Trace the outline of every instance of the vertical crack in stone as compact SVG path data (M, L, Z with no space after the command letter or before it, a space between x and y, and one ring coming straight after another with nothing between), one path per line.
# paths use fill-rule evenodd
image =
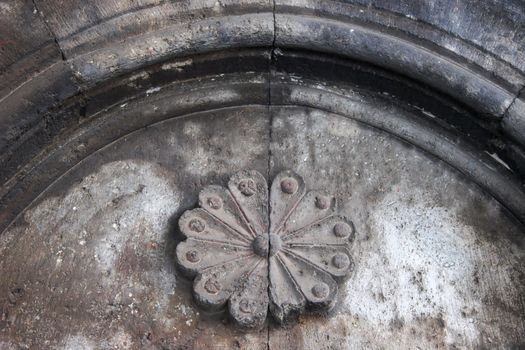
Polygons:
M518 90L516 94L500 116L500 120L501 119L505 118L508 112L514 104L519 97L525 92L525 85Z
M272 150L273 128L274 127L273 122L272 98L272 77L275 60L276 27L276 5L275 0L272 0L273 33L273 37L271 50L268 65L268 102L269 124L268 149L268 161L267 170L268 190L270 193L270 180L272 165ZM267 349L270 350L270 326L267 322ZM269 246L267 256L267 274L270 275L270 271L269 256L271 247ZM267 293L270 297L270 281L268 277ZM268 199L268 215L271 210L271 203ZM268 303L268 315L270 312L270 303ZM271 224L270 221L267 229L270 230ZM268 240L268 246L271 243L269 238ZM269 230L268 234L272 233Z
M39 8L36 2L36 0L32 0L32 2L33 6L42 18L43 21L48 31L51 35L56 46L60 53L62 61L67 61L66 55L65 54L61 46L55 33L50 26L45 17L43 13Z

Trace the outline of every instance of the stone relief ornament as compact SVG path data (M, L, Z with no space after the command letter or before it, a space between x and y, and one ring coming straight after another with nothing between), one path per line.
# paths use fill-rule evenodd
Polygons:
M227 305L231 318L239 325L246 328L258 328L265 322L268 312L280 323L307 310L328 310L334 305L338 292L338 285L352 271L353 263L349 249L355 235L354 224L345 217L337 215L335 197L320 191L307 192L302 177L291 171L282 171L275 178L269 191L264 175L252 170L243 170L231 177L226 188L219 186L206 186L199 194L199 208L184 212L179 221L180 230L187 239L178 244L176 251L176 261L182 270L194 277L193 290L195 302L207 310L216 310Z

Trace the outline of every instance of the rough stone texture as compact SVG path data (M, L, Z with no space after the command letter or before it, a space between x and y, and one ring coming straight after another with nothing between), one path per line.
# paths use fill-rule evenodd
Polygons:
M388 10L413 20L428 23L448 33L453 33L458 37L479 47L495 56L499 57L524 72L525 68L525 63L520 57L519 52L523 54L525 46L525 8L520 0L491 0L480 2L475 2L464 0L456 1L452 4L445 0L441 0L415 3L408 0L393 2L386 0L351 0L350 2L358 3L366 6Z
M267 76L253 73L244 75L232 74L211 75L205 78L188 79L182 82L178 81L171 84L151 85L149 80L143 83L142 75L130 77L123 83L128 90L124 90L128 97L118 104L105 102L100 95L117 95L120 87L104 90L85 107L95 113L68 132L62 133L61 137L48 147L35 150L33 142L28 144L29 151L38 152L36 156L21 169L10 179L0 189L2 199L0 217L4 224L11 220L19 213L19 209L25 207L58 177L97 150L135 131L166 119L210 109L223 108L246 104L262 104L268 101ZM71 120L78 120L73 113ZM193 152L190 147L186 149L188 153ZM15 167L16 162L12 162L10 167ZM63 117L66 119L71 115L67 114Z
M118 42L133 36L138 36L159 31L153 38L160 41L167 41L168 37L158 30L171 27L181 29L180 36L170 39L174 41L184 41L189 32L184 34L193 24L210 18L219 25L223 16L234 16L245 13L269 12L272 8L270 0L248 0L238 1L228 0L218 1L214 0L180 1L150 0L131 1L127 0L93 0L88 2L79 0L64 2L60 0L34 0L38 7L43 13L67 58L78 56L108 46L113 42ZM153 41L148 43L151 47L151 53L158 54L157 49L161 43ZM219 32L215 39L226 39L224 33ZM186 27L178 26L184 23ZM121 29L115 32L115 28Z
M10 162L6 176L0 173L0 179L12 178L14 171L23 174L29 158L38 158L37 151L52 145L56 137L63 136L61 120L53 119L56 109L60 110L59 116L74 103L78 108L73 114L73 120L91 116L85 107L93 93L101 84L118 85L114 80L125 74L142 74L153 65L172 64L174 59L191 62L201 55L257 47L279 50L288 47L324 52L386 68L425 84L472 109L473 124L480 124L494 134L499 134L501 117L525 84L522 59L523 53L523 7L514 1L471 2L467 0L387 3L383 1L329 1L299 0L274 2L266 0L226 1L204 0L195 1L129 0L93 1L25 0L1 2L3 13L0 32L9 39L0 52L3 90L0 95L8 94L9 98L0 100L0 128L7 131L0 136L0 164L3 170L6 161ZM506 155L514 163L523 162L517 152L507 150ZM466 136L474 139L480 136L467 129ZM271 70L272 60L268 55L266 74ZM223 62L209 62L210 66L219 66ZM114 96L113 103L117 103L120 96Z
M509 108L503 118L502 123L503 129L513 138L518 142L525 145L525 89L515 100Z
M273 326L270 335L270 348L281 349L366 349L396 348L498 348L503 349L524 347L523 336L525 330L524 311L521 294L524 287L523 229L509 218L496 202L479 192L478 188L438 161L428 158L413 147L400 142L383 133L337 116L313 110L281 109L273 108L272 173L284 167L293 167L300 174L314 176L319 187L334 186L338 188L337 196L347 199L341 212L352 216L356 225L356 241L352 253L356 262L356 270L347 285L345 298L332 318L301 317L296 325L282 329Z
M303 14L303 8L299 6L288 12L287 2L278 3L276 17L276 46L306 49L346 56L358 60L366 61L406 75L453 96L482 113L487 115L501 117L525 82L523 74L516 71L513 76L519 79L516 85L510 87L492 78L492 74L463 63L463 58L452 55L445 50L432 48L433 44L415 40L404 32L388 31L365 24L351 17L342 20L327 16L329 18L321 18ZM318 4L314 9L324 8ZM279 4L283 8L280 12ZM331 10L335 13L336 7Z
M3 97L26 80L61 59L59 49L53 41L53 37L46 27L45 23L36 10L31 0L22 0L18 1L4 1L0 3L0 52L0 72L3 78L0 82L0 97Z
M130 39L117 45L104 49L96 50L92 54L80 56L75 59L71 60L72 69L76 77L85 85L89 86L101 81L107 80L118 74L135 70L144 65L154 63L175 56L183 56L187 54L202 53L232 48L266 46L271 43L273 36L271 29L273 25L271 14L256 14L254 15L240 15L233 18L225 18L220 21L211 19L202 22L191 22L187 24L179 24L166 28L163 32ZM155 56L150 55L153 50ZM188 25L190 29L186 31ZM182 37L179 33L184 33ZM167 38L177 38L175 40Z
M28 79L29 83L24 83L16 87L10 86L10 91L4 98L0 98L1 109L0 120L0 128L3 132L0 135L0 151L2 160L5 159L6 154L17 151L21 152L21 146L42 129L42 125L46 125L46 119L44 116L48 110L55 107L66 99L72 96L78 91L69 68L65 62L60 60L47 67L43 71Z
M225 1L205 0L176 2L155 0L132 2L126 0L98 1L76 1L65 4L61 1L37 1L38 6L44 13L75 75L83 86L92 85L120 74L134 70L146 65L175 57L241 47L271 46L273 38L273 21L271 2L267 0Z
M265 108L250 108L239 111L216 112L181 120L168 121L134 134L95 154L49 190L57 195L47 196L26 213L18 226L1 236L0 273L3 281L0 287L0 344L8 348L52 348L67 349L116 348L120 349L157 348L205 349L241 346L247 348L266 348L266 332L236 335L230 327L223 326L223 315L203 315L193 306L189 283L178 277L174 263L176 221L183 210L194 205L198 191L203 184L224 181L235 170L251 166L267 174L268 118ZM21 256L25 262L14 263Z
M505 79L514 86L523 85L523 74L525 66L517 53L523 52L524 45L523 26L525 15L524 8L515 1L493 1L475 2L464 0L448 1L421 1L417 2L405 1L394 2L379 0L350 0L344 1L294 0L288 1L276 0L276 13L289 13L302 14L344 22L357 24L376 29L383 27L383 31L403 37L409 41L418 38L413 43L423 45L431 43L438 46L431 50L454 59L465 58L473 70L477 66Z
M392 102L388 97L374 94L370 96L364 91L337 85L322 84L299 77L278 75L272 82L272 100L274 104L307 106L347 116L393 134L410 143L414 144L448 163L465 174L497 199L513 212L521 221L525 222L525 190L521 181L515 178L509 167L503 162L489 153L478 145L466 143L453 132L441 127L432 115L421 117L417 111L413 114Z
M383 348L386 343L391 348L510 348L523 346L525 312L520 294L524 288L523 229L501 206L468 180L442 162L388 134L343 117L312 109L293 107L246 107L214 111L166 121L133 133L99 150L61 178L0 238L0 272L4 282L0 287L0 344L5 348L105 349L148 348L213 349L232 348L257 349L306 349ZM236 331L223 313L204 314L193 305L190 284L174 267L175 244L179 236L175 228L181 212L195 206L199 189L208 184L226 184L228 177L238 169L250 167L268 175L272 177L284 168L293 168L304 177L315 178L315 187L337 189L337 198L345 198L342 213L351 216L357 229L352 255L357 265L332 316L318 315L303 317L285 327L245 333Z
M38 123L44 111L56 104L60 103L77 92L77 87L72 79L72 75L69 68L62 59L60 51L45 23L34 6L31 0L21 0L19 1L6 1L0 2L0 128L0 155L4 155L8 148L12 148L31 135L28 131Z
M522 98L518 96L524 85L523 5L518 1L311 1L158 1L96 0L92 1L22 0L0 2L0 180L0 224L5 227L18 218L0 237L0 348L287 348L381 348L385 343L395 348L522 348L523 344L523 229L502 206L524 221ZM270 332L236 333L223 314L197 315L189 296L190 286L173 268L173 218L195 205L197 190L208 183L224 184L228 176L240 168L254 168L271 176L288 167L305 176L314 176L320 188L339 187L355 222L359 222L354 252L363 264L348 285L347 296L328 321L320 316L304 317L284 330L270 326ZM366 69L340 70L342 65L321 66L331 60L316 60L322 54ZM306 58L278 66L292 46ZM384 130L387 134L326 112L334 112ZM279 109L268 104L300 105L314 109ZM303 73L282 77L278 70ZM400 143L398 137L428 152ZM331 87L331 76L342 82ZM162 217L151 217L154 207ZM152 126L171 117L181 118ZM499 205L483 189L499 200Z

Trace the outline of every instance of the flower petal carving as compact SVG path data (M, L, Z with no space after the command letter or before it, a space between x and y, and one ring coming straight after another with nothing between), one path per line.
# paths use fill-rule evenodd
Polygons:
M255 235L240 211L237 203L230 192L225 188L218 186L207 186L199 193L199 205L220 223L230 228L248 241L251 241Z
M271 302L269 308L272 315L279 323L283 323L294 316L300 314L304 311L306 303L306 299L295 282L288 268L282 259L279 254L278 254L269 258L269 291Z
M301 200L290 214L288 218L285 222L280 233L283 238L290 233L300 230L320 221L325 218L334 214L335 210L336 201L334 197L326 193L318 191L310 191Z
M284 224L289 215L291 214L306 192L305 184L302 178L292 171L288 170L280 173L276 176L272 184L270 196L270 232L277 234L281 231Z
M228 183L228 188L235 199L241 212L248 222L252 231L256 235L268 235L268 188L266 180L261 174L256 171L250 170L244 170L233 175Z
M254 270L261 259L252 255L245 257L239 257L224 264L215 266L204 270L199 273L193 284L194 297L197 303L208 310L216 310L224 307L231 296L235 291L241 289L244 285L246 280Z
M324 191L306 191L306 186L302 178L291 170L283 171L276 176L269 191L264 175L252 170L242 170L231 177L226 188L219 186L207 186L199 194L199 208L187 211L179 219L180 230L187 239L177 245L176 260L181 269L194 278L193 292L196 303L209 310L216 310L228 304L229 314L235 323L245 328L258 328L265 322L269 310L275 320L281 323L306 310L325 310L334 306L338 293L338 285L351 273L354 263L352 259L350 247L355 235L354 225L348 218L336 215L336 199Z
M300 290L307 302L308 306L312 306L317 309L323 309L331 307L337 295L337 284L330 275L317 268L306 260L298 258L288 253L280 252L279 257L288 271L296 286Z
M268 287L268 263L266 259L261 259L253 271L244 282L244 285L235 292L230 299L229 308L230 314L237 324L245 328L255 328L263 324L267 316L269 299L267 291Z
M177 257L177 262L182 269L189 275L195 275L204 270L246 257L253 256L253 252L249 246L243 247L230 244L189 238L185 241L180 243L177 247L176 253Z

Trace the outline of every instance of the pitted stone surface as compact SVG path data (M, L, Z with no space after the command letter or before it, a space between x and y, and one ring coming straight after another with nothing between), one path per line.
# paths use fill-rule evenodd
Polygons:
M386 133L343 117L313 109L273 107L270 170L268 166L268 107L244 108L193 115L139 130L83 161L77 168L62 178L20 217L19 223L0 235L0 348L75 349L295 349L385 349L449 349L509 349L523 347L525 310L521 301L524 288L523 228L493 199L463 175L417 148ZM228 321L226 313L204 313L192 302L191 285L173 265L176 229L172 228L183 211L194 207L198 192L208 183L227 185L228 177L240 169L252 167L273 179L283 169L292 168L313 187L331 190L346 201L337 210L353 219L355 225L335 225L327 231L328 235L346 237L353 242L351 252L356 265L347 284L339 289L339 301L328 316L306 313L283 327L270 324L261 330L240 331ZM251 275L249 284L253 290L231 294L238 309L227 307L238 319L249 322L260 304L254 292L267 282L265 276ZM287 209L285 203L275 202L276 213ZM190 260L201 261L205 257L189 253ZM331 257L323 262L337 270ZM218 196L222 209L228 204ZM209 201L210 211L216 206L215 201ZM313 295L313 284L306 290Z
M43 199L25 212L18 225L0 235L0 349L234 349L239 347L260 350L267 349L267 331L238 332L229 325L225 315L206 316L192 302L191 287L175 267L174 258L176 220L184 210L194 205L194 199L202 183L221 181L241 167L252 166L265 173L267 161L263 156L267 153L267 107L225 111L171 120L150 127L117 142L89 158L74 171L66 175L43 195ZM188 254L188 260L198 262L205 258L196 251Z
M412 145L392 139L388 134L340 116L316 110L292 108L273 108L272 163L275 168L292 167L302 175L315 173L318 188L337 188L337 197L347 199L339 209L341 214L353 216L355 228L338 224L330 234L349 237L354 240L352 255L357 263L349 281L340 291L342 303L336 307L334 316L327 318L307 314L300 316L297 323L286 328L271 327L269 348L285 350L302 349L415 349L473 349L480 348L509 349L523 347L525 310L521 301L524 287L524 228L511 219L501 205L458 172L441 162L431 158Z
M188 238L177 246L177 262L181 268L192 275L196 275L194 290L195 299L205 308L216 309L229 302L232 317L239 325L252 328L260 327L265 320L268 308L275 319L282 323L294 313L302 313L306 308L329 309L334 305L337 296L338 282L351 272L349 246L351 242L348 235L340 237L330 233L339 225L352 225L348 219L335 214L335 201L332 196L316 191L306 193L303 178L291 171L280 172L275 178L268 197L268 188L265 178L257 171L242 171L232 176L228 184L228 189L217 186L210 186L203 189L199 196L202 208L186 211L179 220L180 231ZM210 198L220 198L225 208L214 209L210 204ZM197 251L202 260L189 259L187 253ZM246 296L239 299L231 297L235 292ZM258 303L247 302L247 296L257 299ZM224 282L224 289L218 287L218 279ZM195 231L195 222L203 223L197 227L204 229ZM324 260L333 260L333 265L325 264Z

